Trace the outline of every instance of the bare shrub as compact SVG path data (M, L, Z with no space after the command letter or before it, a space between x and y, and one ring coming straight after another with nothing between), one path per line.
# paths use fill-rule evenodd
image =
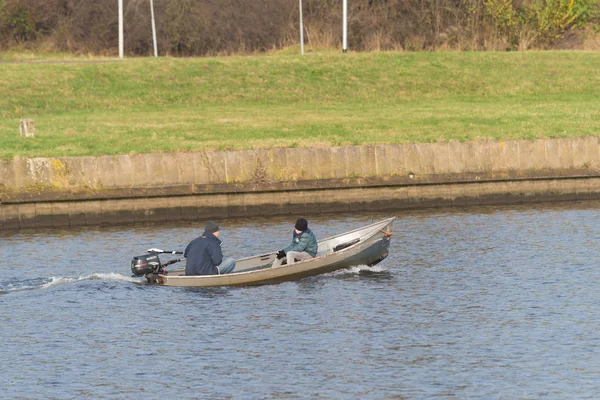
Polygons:
M349 47L355 50L424 50L447 49L472 50L522 50L551 46L568 36L573 29L581 29L592 21L597 26L600 22L597 0L351 0L349 4ZM244 53L266 51L298 43L298 0L154 0L159 53L178 56ZM117 0L0 0L0 46L5 48L17 44L53 43L60 50L116 55L118 43ZM315 48L340 48L342 33L342 9L340 0L303 0L306 43ZM152 41L149 0L125 0L125 52L132 55L152 55Z

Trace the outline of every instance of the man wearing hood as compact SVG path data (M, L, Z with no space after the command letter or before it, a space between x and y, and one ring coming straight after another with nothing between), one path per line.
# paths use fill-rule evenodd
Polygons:
M186 266L185 275L218 275L231 273L234 269L236 264L234 258L223 258L221 247L222 243L219 237L219 227L215 222L211 221L206 224L204 233L199 237L191 241L186 248L183 255L186 259Z
M309 228L307 220L303 218L298 218L295 225L291 244L277 253L277 259L273 262L273 267L277 267L287 260L287 264L292 264L297 261L304 261L315 257L318 250L318 244L315 236Z

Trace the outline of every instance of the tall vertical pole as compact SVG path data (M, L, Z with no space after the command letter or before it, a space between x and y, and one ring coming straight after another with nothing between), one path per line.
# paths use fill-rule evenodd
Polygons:
M123 58L124 53L124 49L123 28L123 0L118 0L118 12L119 42L119 58Z
M348 20L347 22L348 7L348 3L347 5L348 0L343 0L343 53L347 53L347 26Z
M301 55L304 55L304 43L303 24L303 13L302 0L299 0L299 15L300 35L300 43Z
M158 57L157 46L156 33L155 20L154 13L153 0L150 0L151 14L152 25L153 43L154 53L154 57Z

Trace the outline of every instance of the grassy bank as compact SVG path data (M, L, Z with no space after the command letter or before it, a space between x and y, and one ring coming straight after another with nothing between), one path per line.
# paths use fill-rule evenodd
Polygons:
M521 52L517 53L380 53L288 55L184 59L137 59L111 63L0 64L0 157L115 154L208 149L245 149L258 147L336 145L375 143L429 142L433 141L583 136L600 134L600 52ZM18 123L20 118L34 118L36 126L36 139L19 138Z

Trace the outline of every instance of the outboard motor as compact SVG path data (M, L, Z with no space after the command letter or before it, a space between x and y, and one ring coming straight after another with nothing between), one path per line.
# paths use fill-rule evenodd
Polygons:
M143 276L149 273L160 273L162 270L162 265L160 260L157 254L145 254L138 256L134 256L131 263L131 270L135 277L139 277Z

